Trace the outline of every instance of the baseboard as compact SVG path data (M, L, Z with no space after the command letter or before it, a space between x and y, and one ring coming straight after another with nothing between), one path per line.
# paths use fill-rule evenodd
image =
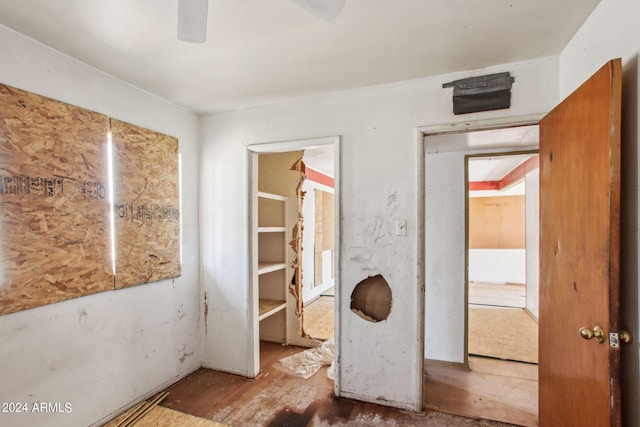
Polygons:
M306 338L298 336L289 339L288 345L291 345L300 347L311 348L316 347L322 344L324 342L323 341L311 338Z
M457 362L445 361L430 359L425 359L424 363L425 367L430 365L435 366L452 367L457 369L461 369L469 371L471 370L468 362Z
M309 305L318 300L324 295L320 294L316 296L311 298L311 299L307 301L303 301L303 305L305 306Z
M213 364L203 363L201 367L205 369L208 369L226 373L241 376L245 378L252 378L248 375L248 371L243 371L231 369L226 368L214 365Z
M181 380L191 374L202 368L202 364L190 370L180 374L164 383L154 388L140 397L129 403L113 411L108 415L103 417L96 422L91 424L90 427L96 427L104 425L141 402L146 400Z
M369 396L359 395L361 394L342 391L339 397L352 399L364 402L402 409L414 412L423 412L423 406L422 402L416 403L415 404L411 403L389 400L382 398L376 398Z
M538 318L527 308L525 307L523 308L526 314L527 313L536 323L540 323L539 322Z

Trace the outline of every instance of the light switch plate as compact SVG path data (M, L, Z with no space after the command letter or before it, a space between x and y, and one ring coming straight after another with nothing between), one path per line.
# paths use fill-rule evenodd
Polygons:
M396 220L396 236L406 236L407 234L407 220Z

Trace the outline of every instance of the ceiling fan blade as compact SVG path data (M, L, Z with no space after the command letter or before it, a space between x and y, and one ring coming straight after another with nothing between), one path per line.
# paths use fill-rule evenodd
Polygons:
M208 0L179 0L178 7L178 39L186 42L199 43L205 42L207 29L208 7Z
M331 22L337 18L341 12L344 6L345 0L290 0L326 21Z

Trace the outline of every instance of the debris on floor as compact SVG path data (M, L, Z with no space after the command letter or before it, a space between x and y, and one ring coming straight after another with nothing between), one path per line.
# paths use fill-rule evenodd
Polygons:
M333 367L335 355L334 348L334 341L332 337L331 339L325 341L322 345L291 355L279 360L274 366L277 369L288 374L306 379L311 377L325 365L331 365L328 371L327 375L329 379L333 379Z

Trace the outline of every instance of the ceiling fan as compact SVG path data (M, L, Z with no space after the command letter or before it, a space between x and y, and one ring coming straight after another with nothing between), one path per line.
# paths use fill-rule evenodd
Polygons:
M179 0L178 9L178 39L186 42L199 43L203 43L206 39L208 8L208 0ZM330 22L336 19L343 9L345 0L290 0L326 21Z

